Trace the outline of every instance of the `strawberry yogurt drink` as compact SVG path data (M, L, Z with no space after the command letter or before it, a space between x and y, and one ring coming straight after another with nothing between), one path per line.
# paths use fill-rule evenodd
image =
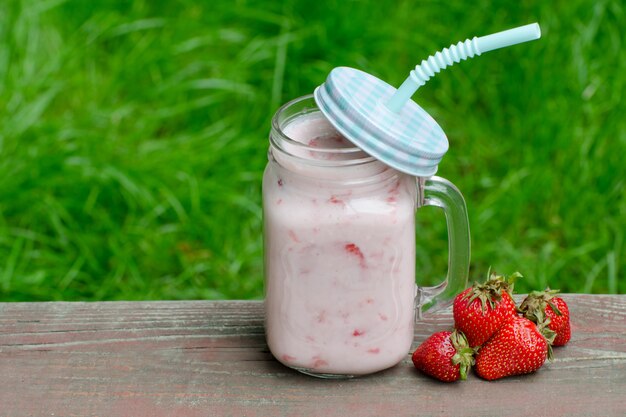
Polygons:
M414 178L393 170L356 148L336 131L320 112L312 111L291 120L271 133L278 144L270 149L270 160L263 181L266 249L266 323L267 341L274 356L286 365L308 373L331 375L356 375L370 373L393 366L405 358L413 339L414 298L416 293L415 276L415 231L416 183Z
M310 96L294 100L282 107L274 118L270 138L269 162L263 178L266 336L269 347L276 359L287 366L308 374L324 377L342 377L368 374L394 366L407 357L413 338L416 295L418 291L415 281L415 213L418 206L419 187L416 178L393 169L367 154L347 140L330 124Z

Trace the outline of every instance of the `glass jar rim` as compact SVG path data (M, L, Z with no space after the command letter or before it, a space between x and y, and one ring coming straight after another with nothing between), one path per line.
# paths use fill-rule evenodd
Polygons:
M271 121L272 130L270 134L270 144L281 152L305 162L311 165L333 167L347 166L352 167L379 161L372 156L366 153L360 148L352 144L354 146L343 148L335 148L313 147L289 137L283 130L288 123L281 123L281 118L287 110L305 101L311 101L312 107L308 113L312 113L317 112L322 114L314 100L314 96L310 94L292 100L286 103L277 110ZM304 151L313 151L320 154L332 154L346 156L350 157L350 154L357 154L354 159L343 159L339 160L304 158L293 153L286 149L286 146L281 146L280 141L284 142L287 146ZM307 114L302 112L299 114ZM285 121L289 121L288 117ZM274 136L280 138L278 140Z

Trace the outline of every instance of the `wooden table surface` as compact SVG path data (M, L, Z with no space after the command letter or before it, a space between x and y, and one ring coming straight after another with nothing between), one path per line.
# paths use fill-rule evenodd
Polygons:
M626 416L626 296L584 295L566 294L572 316L573 337L567 346L555 349L555 360L533 374L488 382L471 374L465 382L444 384L422 375L413 368L409 356L398 366L374 375L350 380L320 380L290 370L274 360L265 343L263 325L263 304L258 301L106 302L88 303L0 303L0 416L372 416L592 416L597 417ZM451 327L452 317L449 310L433 315L417 326L413 348L433 332Z

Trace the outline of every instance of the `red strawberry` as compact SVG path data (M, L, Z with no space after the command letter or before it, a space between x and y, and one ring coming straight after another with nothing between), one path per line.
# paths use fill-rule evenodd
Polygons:
M529 319L540 326L546 326L557 334L553 342L553 346L563 346L570 340L571 336L570 318L568 306L562 298L555 296L560 291L547 289L544 291L534 291L529 294L520 306L519 310Z
M513 316L495 333L493 337L482 346L476 356L476 364L475 371L481 377L488 380L493 380L508 376L524 374L534 372L542 366L548 355L549 346L548 342L534 323L524 317Z
M482 284L476 283L455 297L453 305L453 312L455 327L466 335L469 344L473 347L481 346L511 317L516 315L516 306L511 296L513 286L512 281L521 276L518 271L507 278L492 273L488 280Z
M475 351L470 348L464 335L456 330L452 332L448 331L439 332L432 335L421 344L415 351L412 356L412 360L416 368L421 371L444 382L452 382L460 379L465 380L467 373L474 361L473 355Z

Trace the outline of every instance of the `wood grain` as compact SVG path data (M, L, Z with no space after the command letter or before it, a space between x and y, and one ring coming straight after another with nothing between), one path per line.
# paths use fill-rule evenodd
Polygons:
M471 375L464 383L442 384L414 371L409 355L399 366L377 374L352 380L328 381L305 376L284 367L272 358L264 340L262 303L252 301L117 302L81 303L0 303L0 416L347 416L582 416L626 416L626 296L564 295L571 307L573 333L571 343L555 350L556 359L534 374L488 382ZM452 325L451 311L445 311L428 318L416 327L414 347L435 331L448 328Z

